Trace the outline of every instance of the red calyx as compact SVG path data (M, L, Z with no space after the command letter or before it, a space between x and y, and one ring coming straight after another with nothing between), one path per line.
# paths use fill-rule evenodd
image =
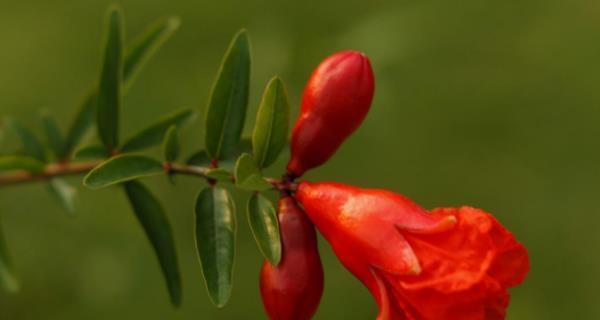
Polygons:
M270 320L309 320L317 310L323 291L323 269L318 251L316 233L314 227L306 215L291 196L285 196L280 199L278 214L282 245L282 258L279 266L273 266L266 260L261 270L260 279L260 289L264 307Z
M293 130L291 141L291 157L287 167L288 172L297 177L303 175L305 171L323 164L331 157L347 137L357 129L365 117L370 107L374 92L374 76L369 60L364 54L354 51L342 51L327 58L314 70L305 88L303 93L300 113Z
M311 220L328 241L343 265L366 285L377 301L380 311L377 320L489 320L504 319L509 297L507 289L522 283L529 270L529 261L527 251L523 245L491 215L481 210L469 207L435 209L428 212L404 196L383 190L362 189L335 183L325 183L313 184L302 182L297 189L296 197L304 207Z

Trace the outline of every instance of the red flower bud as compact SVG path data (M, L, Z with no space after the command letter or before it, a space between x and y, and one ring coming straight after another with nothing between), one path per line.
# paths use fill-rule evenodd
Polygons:
M332 183L311 184L304 182L299 185L296 196L317 228L326 238L344 266L365 284L374 296L380 309L378 320L402 320L406 319L425 320L485 320L504 319L509 297L507 289L522 282L529 271L528 255L524 246L490 214L470 207L437 209L427 212L406 197L383 190L370 190Z
M318 251L316 233L314 227L304 212L298 206L292 197L287 196L280 199L278 216L282 243L282 258L279 266L273 266L266 260L262 268L260 278L260 288L264 306L270 320L309 320L317 309L323 292L323 269Z
M301 176L306 170L319 166L329 159L348 136L356 130L365 117L370 107L374 91L374 80L373 73L369 60L364 54L353 51L342 51L327 58L315 69L306 86L303 93L300 113L293 130L291 141L291 157L287 167L288 172L297 177Z

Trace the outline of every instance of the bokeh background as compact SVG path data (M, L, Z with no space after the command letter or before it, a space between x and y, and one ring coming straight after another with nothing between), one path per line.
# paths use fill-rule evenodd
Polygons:
M263 86L274 73L283 76L296 114L303 85L313 67L328 54L349 47L369 54L376 74L377 88L373 108L365 122L329 163L307 175L310 180L333 180L368 187L381 187L403 193L427 207L470 204L494 213L529 249L532 265L530 276L521 287L514 289L507 319L600 319L598 296L600 285L600 206L600 2L591 0L448 1L444 0L358 1L236 1L123 0L129 38L155 19L172 13L182 17L181 29L149 63L125 100L122 129L124 135L135 132L161 115L186 105L203 109L219 62L232 35L242 26L249 30L253 48L253 68L248 133ZM174 227L184 282L184 306L178 310L171 308L156 260L121 191L116 188L94 192L80 188L76 218L69 218L41 184L3 188L0 192L0 213L8 242L22 282L22 291L16 296L0 292L0 320L51 319L265 319L256 284L261 260L242 212L237 212L240 222L234 292L230 304L221 311L210 305L193 244L192 203L203 182L192 178L180 178L174 187L160 177L146 180L163 201ZM18 117L31 127L39 127L38 109L47 108L66 126L86 90L98 75L103 14L110 1L89 0L17 1L0 0L0 114ZM373 300L364 287L342 268L325 242L320 242L326 273L326 291L315 319L373 319L377 311ZM187 154L203 147L202 116L184 132L184 147ZM270 173L280 175L288 155L284 155ZM80 177L69 180L80 186ZM248 195L237 193L240 202ZM7 149L13 141L2 142Z

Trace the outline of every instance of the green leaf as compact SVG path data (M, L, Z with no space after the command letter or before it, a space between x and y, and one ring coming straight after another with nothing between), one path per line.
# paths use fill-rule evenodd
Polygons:
M237 160L238 157L243 153L251 153L252 151L252 141L250 137L243 137L235 148L231 150L230 149L228 153L223 154L222 158L220 159L221 161L226 160Z
M262 191L272 189L272 185L265 180L262 176L253 158L249 154L245 153L238 158L236 163L235 172L235 183L239 188L251 191Z
M198 255L202 266L203 274L210 297L214 304L219 308L225 306L231 295L232 281L232 273L234 264L236 224L235 215L235 206L227 190L219 187L210 187L201 191L197 198L195 207L196 219L196 228L195 232Z
M6 142L6 131L5 124L1 122L0 123L0 154L5 154L7 151Z
M60 157L62 154L64 144L62 134L54 118L48 111L42 111L41 117L42 123L48 144L50 147L55 157Z
M154 159L145 156L128 154L114 157L102 163L89 172L84 179L84 185L92 189L96 189L148 176L157 175L165 172L164 171L162 163Z
M165 161L169 162L173 162L178 158L180 151L180 147L178 138L177 133L177 129L173 124L169 129L165 135L163 146L163 150Z
M124 90L127 91L144 65L154 54L174 33L179 28L180 22L179 17L168 17L157 21L148 27L129 44L126 51L124 59L123 76Z
M48 185L50 193L56 198L67 211L72 216L75 212L75 200L77 191L76 188L70 185L62 179L58 178L54 178L50 180Z
M0 287L4 288L8 292L14 293L18 291L20 286L19 285L12 262L8 252L2 229L2 225L0 223Z
M9 118L5 120L5 124L18 136L23 147L26 155L33 157L41 161L46 161L45 152L44 148L40 142L34 134L20 122L14 119Z
M223 155L229 153L236 148L239 142L244 125L248 99L250 76L250 52L248 36L245 30L241 30L234 37L225 55L215 81L209 101L206 117L206 129L205 142L207 150L213 159L221 159Z
M175 125L178 129L189 122L192 121L196 114L193 110L186 109L177 111L161 119L157 122L139 132L130 138L123 144L122 151L127 152L138 151L158 145L162 142L165 134L171 126Z
M124 59L123 82L124 83L123 90L125 94L135 81L136 76L151 57L174 32L176 30L179 23L177 18L171 17L172 18L163 19L152 25L139 35L127 48ZM94 122L96 112L97 92L97 87L95 84L87 93L73 121L70 126L66 136L64 149L61 156L64 157L71 153L79 144Z
M175 307L181 305L182 291L182 287L174 238L172 229L162 206L156 197L142 184L136 181L131 181L124 184L126 193L134 211L147 236L151 243L157 256L169 290L171 302Z
M247 206L248 220L255 239L262 254L272 265L278 265L281 258L281 246L278 222L275 209L269 200L265 197L255 192L250 198Z
M60 156L63 158L67 156L79 145L94 122L96 111L97 95L95 85L85 96L85 98L79 108L68 130L65 139L64 148Z
M287 143L289 126L289 118L290 108L286 91L282 81L279 77L274 77L269 81L262 98L258 112L252 138L253 146L253 155L257 162L259 168L265 168L272 164L277 158Z
M89 146L85 146L79 149L75 152L74 159L77 160L88 160L103 159L108 157L109 153L104 146L98 145L91 145Z
M241 154L246 153L252 153L252 143L251 138L242 138L237 147L233 150L227 154L223 155L222 159L218 161L218 165L231 171L235 170L235 165L238 158Z
M105 24L106 34L103 63L99 83L96 116L99 137L108 150L113 150L118 146L119 124L119 112L121 107L123 71L123 43L124 25L121 11L117 6L112 6L109 10Z
M192 154L186 162L186 164L194 166L198 166L205 167L209 166L211 163L211 159L207 152L203 150Z
M224 168L230 171L233 171L235 167L235 163L239 155L243 153L248 153L252 151L252 144L251 139L247 138L242 138L236 149L231 153L223 156L223 157L218 163L220 168ZM197 166L207 167L211 165L212 160L209 154L204 150L196 152L185 162L190 165Z
M43 172L45 168L45 164L35 158L24 156L0 156L0 172L6 171L17 170L22 170L27 171L33 173L38 173Z
M233 178L233 174L224 169L220 168L215 168L209 170L206 175L209 178L214 179L220 181L231 181Z

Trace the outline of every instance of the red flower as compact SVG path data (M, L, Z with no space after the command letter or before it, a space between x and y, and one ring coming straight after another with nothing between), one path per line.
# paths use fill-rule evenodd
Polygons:
M378 320L425 319L446 320L484 320L503 319L510 298L506 289L522 283L529 269L529 262L526 248L490 214L470 207L438 209L428 212L403 196L382 190L369 190L333 183L312 184L304 182L298 186L297 196L314 224L326 238L344 266L363 282L374 296L380 309Z

